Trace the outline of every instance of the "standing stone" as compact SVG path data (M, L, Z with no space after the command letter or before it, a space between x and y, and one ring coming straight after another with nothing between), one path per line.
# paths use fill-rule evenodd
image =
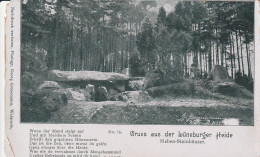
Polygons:
M90 84L87 84L85 90L84 88L85 93L86 101L90 101L90 100L94 101L95 99L95 89L94 85Z
M229 75L227 69L220 65L215 65L215 66L210 73L209 78L217 82L226 82L230 81Z
M96 94L96 101L105 101L109 100L108 92L106 88L107 87L101 86L99 87L98 88Z

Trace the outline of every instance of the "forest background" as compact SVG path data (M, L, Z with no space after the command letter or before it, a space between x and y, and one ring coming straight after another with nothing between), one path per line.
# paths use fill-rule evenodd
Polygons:
M21 54L21 77L26 88L36 88L46 77L47 72L54 69L66 71L77 71L84 70L108 72L116 72L120 73L124 68L130 68L131 76L147 76L156 70L163 74L164 80L163 84L189 77L192 73L192 67L196 67L200 70L198 77L202 79L206 78L215 65L221 65L226 68L230 76L239 84L244 86L253 92L254 64L254 2L207 2L186 1L182 2L170 1L119 1L65 0L61 1L53 0L24 0L22 4L22 31Z

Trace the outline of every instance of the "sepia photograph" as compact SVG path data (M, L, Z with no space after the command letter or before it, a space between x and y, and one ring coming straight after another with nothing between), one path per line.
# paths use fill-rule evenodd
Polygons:
M191 125L214 126L254 126L254 90L255 68L254 21L254 1L214 1L138 0L21 0L21 49L20 82L20 123L61 124L102 124L125 125Z

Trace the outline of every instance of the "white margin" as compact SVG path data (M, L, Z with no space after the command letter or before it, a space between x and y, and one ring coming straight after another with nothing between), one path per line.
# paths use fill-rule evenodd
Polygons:
M4 115L5 111L4 106L5 100L4 102L5 93L4 95L5 87L5 40L5 26L6 10L7 4L9 4L10 3L6 1L0 3L0 155L1 157L5 157L4 142L4 138L5 130L4 132L5 122Z

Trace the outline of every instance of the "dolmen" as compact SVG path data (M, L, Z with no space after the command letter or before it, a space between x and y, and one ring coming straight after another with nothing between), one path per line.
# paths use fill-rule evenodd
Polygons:
M85 89L87 86L92 85L94 86L95 94L95 100L98 101L105 101L110 98L108 97L126 91L126 87L129 81L129 77L123 74L111 72L88 71L69 71L51 70L48 75L48 79L51 81L54 81L64 88L76 88Z

